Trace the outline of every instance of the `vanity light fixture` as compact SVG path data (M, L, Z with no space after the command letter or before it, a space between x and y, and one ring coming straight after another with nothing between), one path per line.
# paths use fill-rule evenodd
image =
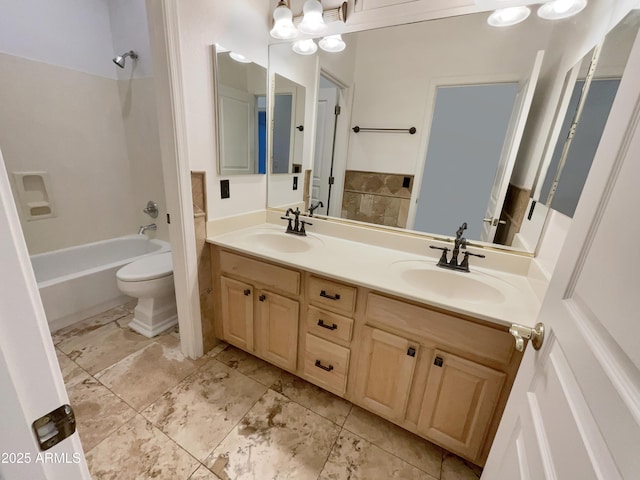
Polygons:
M300 32L311 35L323 34L328 28L323 18L323 8L319 0L306 0L303 7L303 18L298 27Z
M317 46L312 39L306 39L302 40L299 40L294 43L292 47L293 51L298 54L303 55L310 55L314 54L317 50Z
M567 18L577 14L585 8L587 4L587 0L553 0L543 4L537 11L537 15L541 18L549 20L557 20Z
M529 16L531 12L529 8L525 6L520 6L516 7L512 7L500 9L493 12L487 19L488 24L495 27L504 27L514 25L523 21Z
M238 53L231 51L228 55L234 60L241 63L252 63L252 61L248 59L244 56Z
M293 16L286 0L280 0L276 8L273 13L274 25L270 33L273 38L286 40L294 38L298 35L298 31L294 25L292 20Z
M342 51L346 48L346 44L343 40L340 34L332 35L323 38L319 41L319 45L322 50L333 53Z

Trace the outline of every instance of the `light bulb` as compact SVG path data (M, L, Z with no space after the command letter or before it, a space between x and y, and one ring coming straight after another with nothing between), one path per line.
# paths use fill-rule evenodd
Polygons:
M281 0L273 13L274 25L270 33L271 36L278 39L285 39L285 40L294 38L298 35L298 31L295 27L292 20L292 13L285 2Z
M323 8L321 4L318 0L306 0L303 9L304 16L301 22L298 26L298 29L303 33L313 35L324 33L328 28L323 18Z
M298 40L293 44L292 49L295 53L302 55L310 55L314 54L317 50L317 46L312 39L305 39L303 40Z
M551 20L556 20L570 17L582 11L587 6L587 0L554 0L544 4L538 9L537 13L540 18Z
M328 52L339 52L345 50L346 44L342 39L341 34L332 35L322 38L319 42L320 48Z
M502 27L514 25L523 21L530 15L530 9L524 5L519 7L513 7L496 10L487 19L488 24L495 27Z
M248 59L244 56L238 53L232 51L232 52L229 53L229 56L234 60L241 63L251 63L251 60Z

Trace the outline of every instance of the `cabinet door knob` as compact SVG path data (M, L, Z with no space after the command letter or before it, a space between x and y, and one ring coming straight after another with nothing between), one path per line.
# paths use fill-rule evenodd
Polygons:
M330 324L326 324L323 319L319 319L317 323L318 326L325 328L329 330L334 330L338 328L338 326L334 323Z
M444 366L443 365L443 359L441 357L437 356L434 361L434 365L440 367Z
M416 353L416 351L414 347L410 347L409 349L408 347L407 354L408 356L415 357Z
M322 297L332 300L340 300L340 296L339 294L331 295L327 294L325 290L321 290L320 295Z
M251 292L250 289L244 289L244 292L243 292L245 296L249 296Z
M259 301L262 302L264 302L266 300L266 296L264 295L260 295L259 297Z

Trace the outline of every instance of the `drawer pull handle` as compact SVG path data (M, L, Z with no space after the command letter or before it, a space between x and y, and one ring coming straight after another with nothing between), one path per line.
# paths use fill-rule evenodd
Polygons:
M444 366L443 365L443 359L441 357L437 356L434 361L434 365L440 367Z
M335 368L331 365L326 366L322 365L322 364L320 360L316 360L315 362L315 366L324 370L328 372L330 372Z
M266 300L266 296L264 295L260 295L259 297L259 301L262 302L264 302Z
M416 353L416 351L414 347L410 347L409 349L408 347L407 355L413 357L415 357Z
M325 324L323 319L319 319L317 323L318 326L325 328L329 330L335 330L339 327L334 323L330 325L329 324Z
M340 295L338 294L334 295L334 296L327 294L325 290L321 290L320 295L322 297L332 300L340 300Z
M251 292L250 289L244 289L244 292L243 292L245 296L249 296Z

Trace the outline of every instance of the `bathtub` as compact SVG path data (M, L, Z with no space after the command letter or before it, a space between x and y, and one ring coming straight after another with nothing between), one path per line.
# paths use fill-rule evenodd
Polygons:
M31 261L50 329L52 332L88 317L105 311L130 299L122 294L117 287L116 273L119 268L133 261L148 255L170 251L170 245L166 242L149 238L144 235L130 235L63 249L31 256Z

